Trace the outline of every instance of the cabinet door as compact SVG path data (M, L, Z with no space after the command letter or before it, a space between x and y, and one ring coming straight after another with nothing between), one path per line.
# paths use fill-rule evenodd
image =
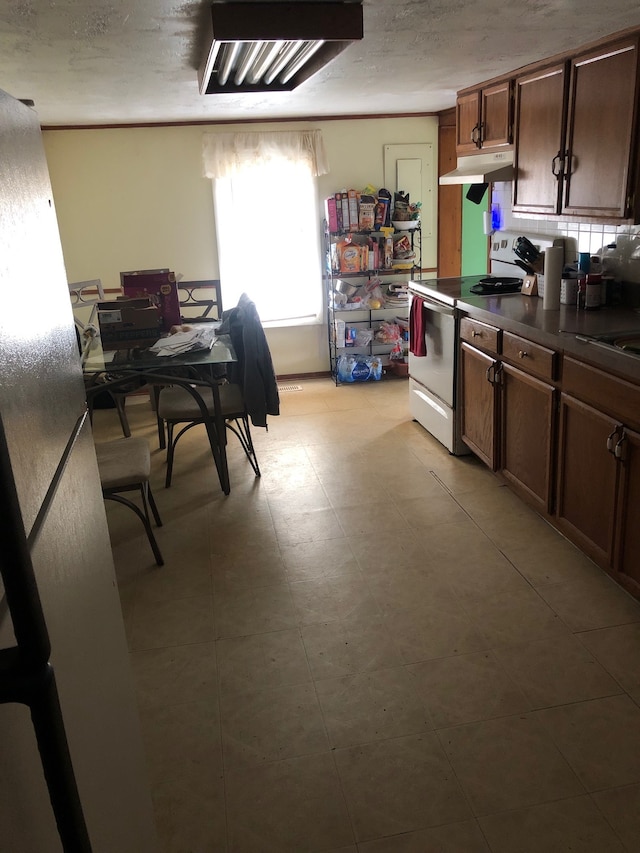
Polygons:
M497 364L492 358L462 342L460 353L460 380L461 436L466 445L494 471L496 467L496 448L497 399L496 386L490 381L497 368Z
M458 97L456 107L456 126L457 130L456 149L459 154L477 153L480 143L480 90L472 93Z
M554 437L554 410L555 388L511 366L503 364L501 374L500 462L499 469L515 490L542 512L550 512L552 507L552 452Z
M582 56L572 60L568 128L566 174L562 213L604 218L623 218L627 215L633 130L637 82L637 39L633 38Z
M613 540L618 468L616 457L607 448L607 439L622 427L613 419L563 393L561 397L558 466L557 511L558 527L584 551L602 565L612 566Z
M495 148L510 145L512 141L511 130L511 80L483 89L481 95L481 143L483 149Z
M633 580L636 584L640 585L640 526L638 522L638 509L640 505L640 434L625 428L619 448L620 456L620 485L618 499L618 521L616 543L616 569Z
M547 214L558 214L561 189L561 160L563 148L567 72L564 63L515 79L515 178L513 184L513 210L519 212Z

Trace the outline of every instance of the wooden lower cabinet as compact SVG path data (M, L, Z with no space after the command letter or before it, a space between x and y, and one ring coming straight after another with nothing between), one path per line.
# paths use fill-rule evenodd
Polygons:
M555 388L507 364L502 364L500 379L501 390L499 471L515 490L537 509L545 513L551 513L553 501L552 482L555 424Z
M494 359L462 341L460 353L460 390L462 412L461 423L461 437L468 447L493 470L496 471L497 455L497 394L495 382L495 376L498 365Z
M611 568L613 563L616 500L618 489L619 466L616 458L609 448L621 426L619 422L588 405L563 393L560 404L556 521L559 528L584 551L601 565Z
M640 433L624 428L618 447L619 482L615 547L614 550L615 568L621 575L622 582L629 580L634 584L636 589L640 589Z
M635 596L640 599L640 401L640 385L564 354L560 379L559 353L510 332L464 316L460 328L458 405L460 409L462 437L466 445L528 503Z

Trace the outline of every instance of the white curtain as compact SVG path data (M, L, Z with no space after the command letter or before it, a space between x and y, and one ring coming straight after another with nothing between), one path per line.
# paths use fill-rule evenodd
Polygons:
M223 303L226 308L233 307L245 291L255 303L263 323L271 325L304 325L320 322L322 317L321 233L315 176L328 172L328 167L320 130L316 131L206 134L203 141L203 158L205 175L213 179L213 189L220 278Z
M266 166L275 159L286 159L293 163L306 164L314 177L330 172L320 130L304 130L302 131L287 131L224 133L215 133L205 134L203 140L203 160L205 177L213 179L232 176L250 166Z

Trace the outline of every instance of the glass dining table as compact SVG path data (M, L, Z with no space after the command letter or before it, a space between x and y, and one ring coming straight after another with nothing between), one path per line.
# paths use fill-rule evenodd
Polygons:
M126 389L133 381L152 386L170 385L183 387L195 400L201 411L222 490L226 494L230 494L230 485L226 451L226 431L220 403L219 389L220 381L220 367L238 361L229 335L214 336L211 348L197 350L174 355L160 355L149 347L109 350L103 350L99 337L94 338L82 353L82 365L88 404L91 411L93 397L104 390L110 392ZM214 410L211 415L200 389L212 389Z

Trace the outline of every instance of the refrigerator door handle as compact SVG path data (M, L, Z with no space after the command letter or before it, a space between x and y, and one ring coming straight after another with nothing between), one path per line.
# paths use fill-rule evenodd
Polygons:
M53 668L49 661L51 646L34 571L29 543L25 532L3 424L0 417L0 514L5 522L0 561L0 572L17 646L0 650L0 704L19 703L29 707L50 799L59 835L66 853L91 853L91 847L70 755ZM32 529L35 541L87 415L86 410L73 430Z

